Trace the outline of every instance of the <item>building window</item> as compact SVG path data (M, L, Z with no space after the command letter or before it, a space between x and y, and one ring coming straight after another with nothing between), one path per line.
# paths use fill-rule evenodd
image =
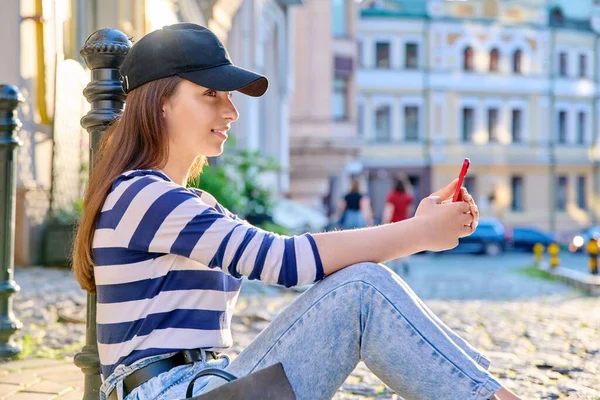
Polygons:
M558 143L563 144L567 142L567 115L566 111L562 110L564 111L559 111L558 120Z
M520 176L511 176L511 191L512 195L511 204L511 211L524 211L524 203L523 182L523 178Z
M581 111L578 113L577 126L577 144L583 144L585 143L586 133L586 128L587 116L585 112Z
M364 137L365 132L364 131L364 105L361 103L358 104L357 117L357 125L358 133L360 137Z
M522 51L519 49L514 52L513 57L513 72L519 74L523 73L522 72Z
M348 120L348 78L338 76L334 78L333 84L332 107L332 116L334 120Z
M418 60L418 43L406 43L404 51L405 57L405 69L418 69L419 65Z
M495 48L490 51L489 67L489 71L492 72L497 72L499 69L499 50Z
M512 109L512 113L511 134L513 143L518 143L522 142L522 111L518 109Z
M587 76L587 56L584 54L580 54L579 59L579 77L582 78L586 78Z
M476 187L476 181L475 176L471 175L465 177L463 185L472 197L475 199L477 198Z
M557 187L556 206L557 211L565 211L567 203L567 176L558 176L557 181Z
M487 110L488 122L488 142L498 142L499 118L499 110L496 108L491 108Z
M404 122L405 140L408 142L414 142L419 140L419 107L415 106L404 106Z
M568 54L565 52L560 52L559 55L559 76L564 77L568 76Z
M474 131L474 109L467 107L462 109L462 140L465 142L471 142Z
M577 179L577 204L579 208L584 210L587 209L587 205L586 192L587 194L586 185L586 176L582 175L580 175Z
M466 71L472 71L474 68L474 56L472 47L469 46L464 49L463 54L463 69Z
M334 36L347 36L347 21L346 4L346 0L332 0L332 27Z
M376 42L376 68L390 68L390 46L389 42Z
M375 141L380 142L389 142L391 139L391 107L388 105L381 105L376 107L375 112Z

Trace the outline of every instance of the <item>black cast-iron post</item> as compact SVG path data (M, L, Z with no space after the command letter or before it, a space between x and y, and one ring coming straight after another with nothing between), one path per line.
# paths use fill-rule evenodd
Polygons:
M119 117L124 107L126 96L122 89L119 68L132 45L127 36L123 33L115 29L104 28L92 33L87 39L80 52L91 72L91 81L84 90L85 97L91 104L91 110L81 120L82 127L86 129L90 136L90 174L93 169L95 157L102 136L112 121ZM96 296L88 293L87 304L86 333L86 344L80 353L75 356L75 364L80 367L85 375L84 390L84 400L97 400L99 396L99 389L101 382L96 330Z
M12 305L12 296L21 289L14 280L14 253L16 194L16 159L17 149L22 143L16 133L22 125L17 116L17 107L25 101L17 87L10 85L0 85L0 358L12 358L19 354L21 350L19 346L11 341L11 337L22 325L13 314Z

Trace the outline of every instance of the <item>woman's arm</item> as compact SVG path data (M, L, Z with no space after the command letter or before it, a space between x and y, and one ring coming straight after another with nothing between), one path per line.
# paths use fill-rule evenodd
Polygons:
M321 258L324 274L329 275L345 267L362 262L382 262L402 257L429 249L427 233L427 227L416 217L396 223L360 229L322 233L313 235L316 244Z
M470 225L478 216L477 207L465 190L463 192L468 202L449 203L441 204L442 199L446 199L451 196L458 180L455 180L446 187L426 198L420 203L415 217L395 223L362 229L316 234L313 236L321 258L324 274L328 275L350 265L362 262L382 262L402 257L426 250L438 251L452 248L456 246L459 238L470 235L474 228Z

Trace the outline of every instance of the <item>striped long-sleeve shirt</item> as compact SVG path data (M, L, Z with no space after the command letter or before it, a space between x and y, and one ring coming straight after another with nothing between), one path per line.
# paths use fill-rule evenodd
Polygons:
M312 283L324 278L323 269L315 242L310 234L291 237L280 236L257 228L241 220L224 208L209 193L177 185L159 170L135 170L124 173L114 182L98 218L92 246L97 294L97 337L103 377L109 376L119 364L128 365L145 357L193 348L224 349L232 345L230 322L240 288L242 275L288 287Z

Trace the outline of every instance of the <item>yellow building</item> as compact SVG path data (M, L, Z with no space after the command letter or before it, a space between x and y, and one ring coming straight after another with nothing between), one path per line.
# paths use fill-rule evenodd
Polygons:
M364 145L360 158L367 177L376 212L380 213L394 176L401 173L409 174L419 198L425 196L457 176L464 157L469 157L472 163L466 185L479 203L483 215L495 216L509 226L528 225L564 232L595 222L598 187L597 116L598 92L596 16L600 15L589 1L582 2L530 0L523 2L491 0L443 1L392 0L364 0L362 6L359 27L359 134Z

